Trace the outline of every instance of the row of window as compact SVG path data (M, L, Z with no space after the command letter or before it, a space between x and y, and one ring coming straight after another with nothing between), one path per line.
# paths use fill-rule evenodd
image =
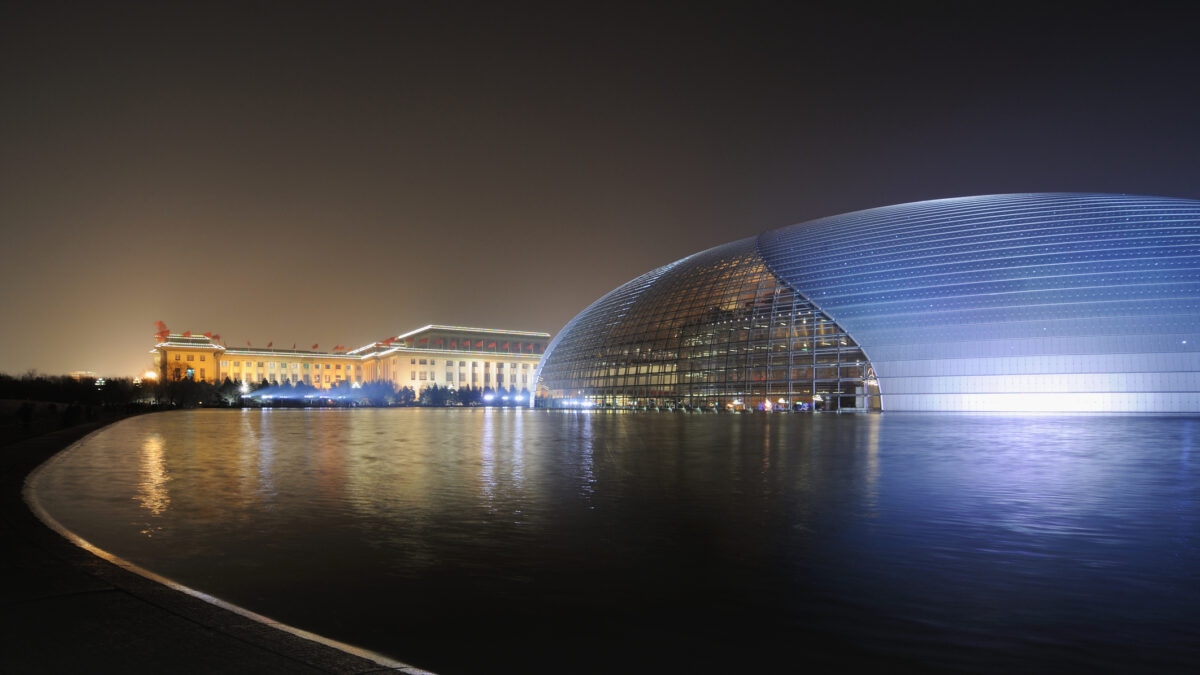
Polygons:
M426 381L435 379L435 372L422 370L423 371L410 371L410 381ZM444 378L445 382L452 383L456 380L453 372L447 371ZM482 381L486 386L492 382L491 374L485 372L482 377ZM467 373L459 372L457 378L457 382L465 384L467 380ZM472 384L480 384L480 378L479 373L471 373L471 380ZM520 378L520 384L528 384L529 373L521 373ZM515 385L518 381L517 375L513 373L508 376L508 382ZM496 378L497 383L504 384L504 374L497 373Z
M410 364L425 366L427 365L434 366L438 365L438 360L434 359L410 359ZM508 364L510 368L516 369L518 366L523 370L534 367L529 364L524 363L520 364ZM495 364L497 369L503 369L506 364L502 361ZM445 360L445 366L450 367L454 366L455 362L451 360ZM471 361L471 368L478 368L481 363L477 361ZM490 368L492 362L483 362L483 367L485 370ZM458 366L466 368L467 362L465 361L458 361Z
M260 368L267 367L273 369L277 367L276 362L256 362L246 361L242 362L238 361L221 361L221 367L243 367L256 367ZM310 369L310 363L305 363L301 364L295 363L278 362L278 368L282 369L286 369L290 366L293 370L302 368L306 370ZM311 364L312 369L319 370L322 368L322 364ZM342 370L342 364L334 364L332 368L336 370ZM331 364L323 364L325 370L331 369ZM363 366L356 364L354 370L361 370ZM351 370L350 365L346 364L346 370Z

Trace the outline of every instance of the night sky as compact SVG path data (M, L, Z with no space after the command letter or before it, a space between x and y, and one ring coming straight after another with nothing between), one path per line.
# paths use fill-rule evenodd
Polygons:
M1196 18L1148 3L1056 5L945 2L880 9L874 2L843 9L738 2L720 10L674 6L420 2L63 4L38 1L0 4L0 232L2 236L0 373L89 371L130 376L146 369L156 319L176 330L219 332L229 345L354 347L432 323L554 332L597 297L642 272L708 247L812 218L907 201L978 194L1033 191L1098 191L1200 198L1200 42Z

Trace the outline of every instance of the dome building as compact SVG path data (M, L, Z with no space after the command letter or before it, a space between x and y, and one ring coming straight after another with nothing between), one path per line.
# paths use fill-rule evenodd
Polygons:
M1200 412L1200 201L1099 194L1016 194L945 199L879 208L805 222L709 249L646 273L603 296L568 323L547 348L537 374L545 405L720 409L998 411Z

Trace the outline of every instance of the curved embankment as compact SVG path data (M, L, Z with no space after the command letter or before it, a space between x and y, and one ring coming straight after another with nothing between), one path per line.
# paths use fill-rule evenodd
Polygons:
M0 448L0 531L7 552L0 559L0 578L5 580L0 602L3 629L0 633L0 672L80 672L87 671L154 672L354 673L395 672L418 674L426 671L289 627L170 582L95 548L60 527L36 505L36 499L25 500L25 485L42 463L104 425L95 423L58 431Z

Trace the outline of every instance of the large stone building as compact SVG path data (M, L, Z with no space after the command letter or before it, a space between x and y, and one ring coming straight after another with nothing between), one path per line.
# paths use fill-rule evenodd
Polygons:
M306 384L322 389L335 387L344 382L353 386L372 381L387 381L398 387L410 387L417 392L435 384L440 387L533 390L534 372L550 338L549 333L432 325L348 351L330 351L228 347L208 336L170 333L152 349L158 375L165 380L191 379L216 383L229 379L235 382L286 384Z
M549 347L538 372L552 405L733 407L972 411L1200 412L1200 201L1098 194L1014 194L938 200L873 209L801 223L712 248L646 273L600 298L566 325Z

